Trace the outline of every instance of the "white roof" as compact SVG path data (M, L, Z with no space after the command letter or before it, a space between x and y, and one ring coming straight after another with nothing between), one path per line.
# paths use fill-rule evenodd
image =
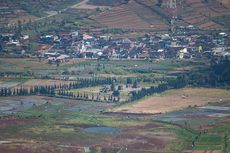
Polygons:
M57 57L57 60L60 60L71 57L67 55L61 55Z
M104 54L101 52L96 53L100 56Z

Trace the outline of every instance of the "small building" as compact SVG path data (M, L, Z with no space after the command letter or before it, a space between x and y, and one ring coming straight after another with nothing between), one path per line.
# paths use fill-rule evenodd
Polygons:
M56 60L57 61L62 62L60 63L67 62L70 60L70 56L66 55L61 55L57 57Z

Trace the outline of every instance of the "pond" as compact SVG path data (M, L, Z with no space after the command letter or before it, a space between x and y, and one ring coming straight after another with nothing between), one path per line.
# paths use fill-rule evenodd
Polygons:
M121 129L112 127L106 127L100 126L102 127L93 127L85 128L84 131L89 133L104 134L112 134L121 132Z

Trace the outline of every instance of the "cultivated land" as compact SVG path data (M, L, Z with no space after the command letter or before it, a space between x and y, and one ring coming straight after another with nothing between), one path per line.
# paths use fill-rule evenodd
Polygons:
M169 112L183 109L188 107L199 106L205 105L209 103L215 103L219 101L219 102L226 101L230 100L230 92L227 90L220 89L198 88L183 88L185 89L175 90L170 90L158 95L153 95L155 96L145 98L133 104L129 104L113 109L112 112L123 113L145 114L156 114Z
M210 68L211 64L210 58L203 57L203 53L192 52L191 59L178 60L176 51L168 51L154 59L128 59L115 59L111 60L103 59L71 59L65 62L49 64L48 60L44 58L22 58L20 52L15 55L19 58L0 58L0 153L84 153L88 152L93 153L230 153L230 91L224 73L229 72L225 67L220 76L216 69ZM20 32L31 37L23 43L25 43L26 56L35 57L37 48L41 54L51 50L54 43L41 45L38 39L44 34L56 36L75 31L79 33L79 37L86 33L96 37L108 34L120 38L136 38L147 33L146 37L140 38L149 53L156 48L161 48L168 45L167 38L148 38L154 33L169 33L173 11L165 8L156 6L158 0L130 0L126 3L115 3L105 6L89 4L87 0L73 0L25 1L5 0L0 5L0 31L6 34L12 33L16 35ZM200 32L218 30L225 30L229 27L230 9L228 0L223 1L224 6L215 0L206 3L202 0L190 0L182 2L178 9L179 14L177 26L184 26L193 25L198 28L195 32ZM225 41L217 37L209 37L213 40L203 39L195 39L203 44L207 40L216 46L224 46ZM65 51L72 50L78 51L80 48L67 48L73 45L60 45L67 42L65 36L61 36L58 49ZM120 52L132 52L125 43L121 43ZM18 49L16 44L16 48L8 51L3 56L15 57L12 53ZM188 39L181 39L178 35L176 43L187 44ZM87 39L82 42L68 39L72 42L80 45L87 44ZM139 55L136 41L129 39L137 47L135 55ZM163 56L171 53L176 54L170 59ZM200 44L192 40L194 50ZM169 42L173 44L173 37L171 33ZM96 45L97 47L107 49L104 45ZM186 34L184 38L193 38ZM69 52L69 56L77 56ZM100 42L94 40L91 44ZM113 50L112 46L108 51ZM157 50L151 53L157 53Z
M105 11L96 15L89 17L104 25L110 28L117 28L135 30L149 30L156 31L154 30L166 31L168 30L168 26L165 22L161 20L161 17L156 14L150 9L140 4L133 0L131 0L126 4L116 7L114 7L110 10Z
M229 145L229 141L225 138L229 136L229 105L230 95L229 90L208 88L188 88L169 90L165 92L142 99L136 102L125 104L114 102L91 100L91 94L98 95L102 85L69 90L75 94L80 93L89 94L88 100L82 100L64 96L60 98L53 96L38 95L22 96L1 97L0 102L0 151L7 153L18 152L27 153L39 153L37 152L52 153L60 152L69 153L76 152L83 153L88 149L92 152L113 153L117 152L128 153L147 153L164 152L175 153L182 152L186 153L209 152L215 153L228 152L229 148L225 144ZM22 74L16 77L13 70L8 70L8 79L4 74L1 78L0 87L15 88L19 88L24 87L31 88L38 85L49 86L64 84L81 81L76 78L91 78L93 77L106 78L115 77L123 88L120 92L121 99L126 99L130 96L129 92L134 91L138 91L144 88L156 87L166 81L161 78L174 78L178 75L206 67L207 61L186 60L182 61L163 60L155 61L131 60L99 61L94 60L74 61L58 66L47 64L47 61L40 61L37 59L1 59L2 67L3 71L13 67L19 67L19 72L24 72L24 67L29 66L29 70L34 72L34 75ZM127 78L138 78L140 81L137 88L132 88L132 84L126 87ZM40 71L46 71L46 78L40 78ZM100 96L109 96L113 93L110 91L106 93L100 93ZM64 79L52 79L60 74ZM191 147L194 142L196 147Z

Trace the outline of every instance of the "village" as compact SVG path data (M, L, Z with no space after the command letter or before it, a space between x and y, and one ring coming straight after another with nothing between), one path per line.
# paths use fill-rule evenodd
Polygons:
M39 36L36 48L35 46L36 51L30 52L30 36L26 35L9 34L0 36L1 45L0 48L0 55L4 57L6 56L19 57L43 58L48 60L49 63L53 64L67 62L72 58L95 59L109 60L110 59L138 59L142 60L151 59L185 59L207 57L214 56L229 57L230 55L229 48L230 50L230 36L223 32L219 32L208 34L191 34L187 33L178 35L164 34L154 34L156 35L147 34L138 38L114 38L110 35L102 35L77 31L72 32L61 32L56 35L46 34Z
M230 0L41 0L37 1L29 0L2 0L0 6L0 153L125 153L230 153L230 27Z

